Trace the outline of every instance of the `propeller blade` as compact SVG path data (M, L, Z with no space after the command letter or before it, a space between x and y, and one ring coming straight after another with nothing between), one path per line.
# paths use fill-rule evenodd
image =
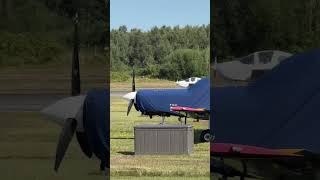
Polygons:
M128 105L127 114L127 116L128 116L134 103L134 102L133 98L132 101L131 99Z
M132 69L133 67L132 79L133 77L132 82L132 92L135 92L135 88L136 90L135 85L135 71L133 66Z
M73 96L79 95L80 93L80 76L79 59L79 47L78 22L78 14L76 13L74 20L74 46L72 62L72 70L71 94Z
M63 159L67 149L71 141L74 134L75 134L77 123L78 122L74 119L69 118L69 119L66 120L63 128L60 134L59 140L56 151L56 155L54 169L57 172L60 165Z
M84 154L89 158L91 158L93 154L92 149L91 151L90 145L88 141L86 132L76 132L76 136L79 144Z

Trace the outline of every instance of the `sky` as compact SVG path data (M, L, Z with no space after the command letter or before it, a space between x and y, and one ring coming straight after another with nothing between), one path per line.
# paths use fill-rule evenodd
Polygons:
M138 28L144 31L148 31L155 26L173 26L198 25L209 24L210 20L210 0L110 0L110 17L111 29L116 29L122 25L126 25L129 30L133 28Z

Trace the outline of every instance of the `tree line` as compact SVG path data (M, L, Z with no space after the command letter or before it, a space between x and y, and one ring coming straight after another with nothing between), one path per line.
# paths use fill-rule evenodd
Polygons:
M73 42L74 22L75 14L78 14L80 39L81 53L90 56L89 61L98 59L90 57L96 56L102 61L106 61L103 49L110 43L107 37L107 32L109 28L107 22L106 4L105 0L92 0L88 1L84 0L1 0L0 7L0 65L4 66L8 65L35 64L41 64L53 62L65 63L70 61L70 53L72 49ZM84 57L79 60L84 60Z
M210 31L209 25L203 25L201 26L189 26L181 27L177 26L173 27L168 26L154 27L147 31L143 31L140 29L134 29L128 30L126 26L121 26L117 29L113 29L110 34L111 62L111 70L114 74L127 72L131 71L132 65L136 70L137 74L141 76L146 76L156 78L175 80L195 76L204 76L208 75L209 57Z
M211 17L214 34L213 45L216 49L219 61L225 60L231 57L237 57L246 55L253 52L261 50L276 49L293 53L297 53L305 51L312 48L316 48L320 46L320 0L245 0L213 0L212 16Z

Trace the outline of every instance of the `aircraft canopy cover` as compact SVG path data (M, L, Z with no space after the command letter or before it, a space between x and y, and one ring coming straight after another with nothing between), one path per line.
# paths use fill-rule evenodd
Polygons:
M210 111L210 82L208 78L203 78L195 84L188 88L184 89L177 89L145 90L141 90L137 92L136 99L136 109L144 114L155 114L164 113L176 115L176 112L170 110L170 106L179 106L197 108L203 108Z
M85 100L83 118L84 116L84 128L87 135L89 148L101 161L101 169L104 169L105 166L109 168L110 142L110 112L109 110L110 106L110 96L108 90L93 90L88 92Z
M320 123L320 49L316 49L305 53L295 55L289 58L267 73L255 82L246 87L225 87L213 89L213 104L211 116L211 128L215 136L215 143L228 143L249 145L270 148L301 148L314 153L320 153L320 130L319 132Z

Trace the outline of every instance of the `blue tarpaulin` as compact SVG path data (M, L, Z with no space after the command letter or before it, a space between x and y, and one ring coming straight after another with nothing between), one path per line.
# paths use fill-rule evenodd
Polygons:
M86 134L87 140L89 147L88 147L101 161L101 169L103 170L105 166L109 168L110 144L110 98L109 91L105 90L91 90L87 95L85 100L83 116L84 120L84 127Z
M319 129L320 125L320 49L316 49L305 53L295 55L289 58L267 73L255 82L245 87L218 87L213 89L213 105L211 113L211 128L215 136L215 143L226 143L241 144L265 147L270 148L300 148L316 153L320 153L320 133Z
M170 106L179 106L197 108L203 108L210 111L210 83L208 78L203 78L195 84L185 89L173 89L151 90L138 90L136 97L136 109L144 114L159 114L163 113L170 114L177 114L170 110Z

